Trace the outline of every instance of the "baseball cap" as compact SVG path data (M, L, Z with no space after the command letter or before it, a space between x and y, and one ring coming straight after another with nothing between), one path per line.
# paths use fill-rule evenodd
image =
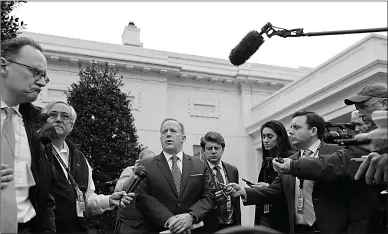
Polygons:
M347 105L352 105L356 103L360 103L366 101L371 98L373 97L382 98L388 98L387 89L387 87L382 85L369 85L365 87L360 91L356 94L356 95L344 100L344 103Z

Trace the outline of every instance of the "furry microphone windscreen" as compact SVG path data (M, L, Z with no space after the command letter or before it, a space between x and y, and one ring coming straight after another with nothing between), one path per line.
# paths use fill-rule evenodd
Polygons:
M252 30L245 36L237 46L233 49L232 50L230 54L229 59L232 64L236 66L239 66L246 62L258 49L264 42L264 41L263 37L257 32L258 31Z

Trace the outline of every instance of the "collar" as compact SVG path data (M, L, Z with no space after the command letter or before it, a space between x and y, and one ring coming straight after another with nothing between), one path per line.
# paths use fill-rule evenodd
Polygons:
M163 153L167 161L168 162L173 155L168 153L164 151L163 152ZM183 161L183 151L179 151L181 152L177 152L179 153L175 155L181 160L182 163Z
M208 163L211 169L213 170L215 166L218 166L212 163L206 159L206 160ZM221 169L222 170L224 170L223 165L221 161L221 159L218 165Z
M320 148L321 142L321 140L317 140L315 143L308 148L311 152L312 150L312 155L316 154L316 151ZM305 150L301 150L301 154L302 156Z
M17 113L17 116L18 114L20 118L22 116L20 112L19 113L19 108L20 104L17 105L12 107L10 107L14 109L15 113ZM9 107L6 103L1 100L1 109Z
M68 153L69 152L69 148L66 142L65 140L62 150L59 150L56 146L52 144L52 145L58 153Z

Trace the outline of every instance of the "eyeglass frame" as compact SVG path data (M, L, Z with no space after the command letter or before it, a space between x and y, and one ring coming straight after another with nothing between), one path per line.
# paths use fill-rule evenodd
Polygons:
M48 112L49 117L48 118L55 120L58 118L59 115L60 119L64 121L71 120L73 119L71 114L70 114L66 112L59 112L55 111L52 111ZM65 114L68 115L68 119L67 117L65 118L63 118L64 113ZM55 112L56 114L55 119L54 116L51 115L54 114Z
M367 106L366 107L365 102L369 101L370 99L367 100L361 103L358 104L362 104L361 109L366 112L368 113L370 112L368 112L371 107L372 107L382 99L380 98L379 97L376 101L371 104ZM373 98L372 96L371 98Z
M36 82L43 78L43 80L45 83L45 84L49 83L50 80L48 76L47 75L46 71L45 71L41 69L35 68L28 65L13 61L14 60L10 60L6 59L6 61L26 67L32 74ZM39 74L39 73L41 73L40 77ZM39 79L36 78L38 77Z

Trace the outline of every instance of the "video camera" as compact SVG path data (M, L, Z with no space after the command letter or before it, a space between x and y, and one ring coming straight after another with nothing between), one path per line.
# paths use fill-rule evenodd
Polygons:
M353 132L355 129L356 125L353 123L337 123L325 122L325 132L323 137L323 141L326 143L331 144L341 144L342 140L352 139L353 137Z

